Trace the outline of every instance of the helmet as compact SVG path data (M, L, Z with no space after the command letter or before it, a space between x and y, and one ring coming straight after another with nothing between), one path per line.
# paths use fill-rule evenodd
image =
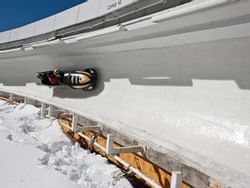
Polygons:
M36 77L39 79L43 79L43 75L44 76L42 73L38 72L37 73Z
M60 70L56 69L53 70L55 71L53 71L55 76L58 77L60 77Z

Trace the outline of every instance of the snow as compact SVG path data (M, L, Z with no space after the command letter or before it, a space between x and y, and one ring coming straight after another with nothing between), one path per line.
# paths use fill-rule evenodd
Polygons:
M39 109L34 106L21 104L16 106L7 104L0 100L0 146L1 150L0 161L0 178L1 186L7 188L29 188L33 187L40 188L46 187L47 188L57 187L64 188L101 188L105 187L109 188L113 187L118 188L129 188L133 186L124 178L114 179L113 175L122 172L116 166L109 164L107 160L99 155L94 154L82 149L77 143L73 145L69 139L63 134L56 119L39 119L38 113Z

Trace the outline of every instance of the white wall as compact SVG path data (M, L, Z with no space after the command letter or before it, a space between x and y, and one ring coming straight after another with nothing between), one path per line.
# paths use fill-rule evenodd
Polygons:
M98 14L101 2L98 0L92 0L87 3L84 3L78 6L81 8L79 8L79 12L77 20L77 23L83 22L94 18L98 16Z
M56 14L56 17L54 30L55 30L66 27L72 25L76 24L78 12L79 10L79 6L75 6L75 7L69 9L58 14Z
M53 31L54 30L55 16L50 16L50 17L43 19L34 23L35 24L34 29L34 35L37 35Z
M10 31L10 36L9 40L11 41L18 40L19 30L20 29L14 29Z
M11 32L7 31L5 32L0 32L0 43L8 42L9 41L10 33Z
M30 37L34 35L34 23L30 23L32 24L29 24L20 28L19 31L18 39L22 39Z
M102 16L103 15L119 9L131 4L137 1L138 0L108 0L104 1L105 0L101 1L100 11L99 12L99 16Z
M3 43L22 39L42 34L66 27L98 17L121 8L135 2L135 0L88 0L88 1L79 5L49 17L32 23L19 28L18 28L4 32L0 32L0 43Z

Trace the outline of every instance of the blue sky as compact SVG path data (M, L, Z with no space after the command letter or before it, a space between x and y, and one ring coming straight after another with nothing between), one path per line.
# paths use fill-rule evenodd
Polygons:
M85 2L87 0L0 0L0 32L4 31L25 25L32 22L49 16L62 11L68 8L72 7L81 3Z

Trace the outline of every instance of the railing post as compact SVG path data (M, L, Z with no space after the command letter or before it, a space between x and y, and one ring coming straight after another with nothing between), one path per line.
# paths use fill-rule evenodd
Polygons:
M54 111L54 106L50 105L49 104L48 112L48 116L50 119L53 115Z
M73 114L72 117L72 122L71 127L73 132L77 132L78 128L77 129L78 121L78 116L75 114Z
M174 171L172 172L171 183L171 187L169 188L181 188L182 182L182 172L178 171Z
M107 134L107 138L106 149L106 153L108 154L112 154L110 155L116 154L116 153L113 147L113 141L114 143L113 139L113 135L111 134Z
M43 119L45 116L45 104L43 103L41 103L41 107L40 114L41 119Z
M28 98L26 97L24 97L24 105L27 105L28 103Z
M14 98L14 97L13 93L10 93L9 98L10 102L12 102Z

